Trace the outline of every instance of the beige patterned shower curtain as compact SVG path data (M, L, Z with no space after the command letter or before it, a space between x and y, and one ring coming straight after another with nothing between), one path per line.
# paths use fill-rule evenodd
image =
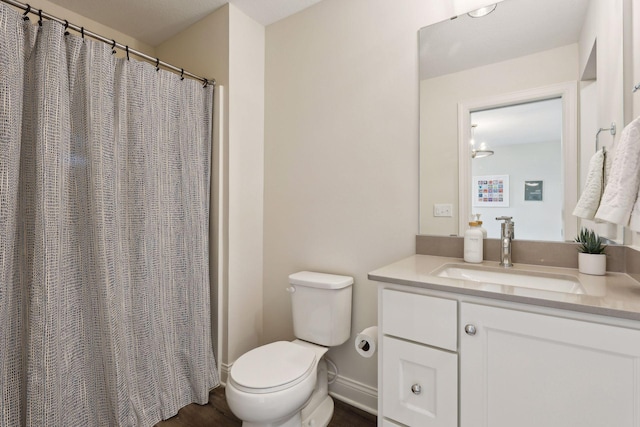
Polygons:
M0 383L0 426L149 426L176 413L179 408L191 402L206 403L209 390L219 383L211 344L210 325L208 253L208 225L212 88L141 62L116 58L108 45L64 33L63 25L45 20L42 26L23 20L21 14L0 3Z

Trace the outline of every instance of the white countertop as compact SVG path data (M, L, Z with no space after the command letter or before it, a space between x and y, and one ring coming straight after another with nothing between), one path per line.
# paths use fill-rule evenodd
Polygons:
M584 289L584 293L580 294L530 289L504 285L488 285L467 280L439 277L431 273L447 264L460 264L498 268L502 269L497 262L485 261L480 264L465 264L461 258L455 258L424 255L414 255L370 272L368 276L370 280L411 286L529 304L636 320L640 320L640 283L624 273L608 273L603 276L594 276L579 273L577 269L552 267L524 264L516 264L508 270L512 272L571 276L577 278Z

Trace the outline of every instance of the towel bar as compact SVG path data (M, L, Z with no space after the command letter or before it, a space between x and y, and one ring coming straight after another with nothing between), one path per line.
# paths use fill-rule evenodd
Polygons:
M603 131L609 131L612 136L616 134L616 126L615 122L612 122L610 128L599 128L599 129L596 134L595 146L595 150L597 153L598 149L598 140L599 134ZM604 146L603 149L604 151Z

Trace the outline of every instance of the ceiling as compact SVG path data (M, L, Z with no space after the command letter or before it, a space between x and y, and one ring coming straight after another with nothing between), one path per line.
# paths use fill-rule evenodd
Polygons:
M590 0L507 0L497 4L494 12L482 18L472 18L465 14L452 19L422 28L419 32L420 80L428 79L575 43L578 42ZM562 133L562 103L560 98L472 112L471 122L477 124L473 138L477 143L486 142L492 148L503 145L524 144L559 141Z
M500 146L508 145L556 142L560 143L562 136L562 98L551 99L477 111L471 113L471 123L477 125L474 132L474 139L477 145L484 142L494 149Z
M52 2L70 10L128 35L151 46L155 47L227 3L231 3L253 19L265 26L298 12L322 0L51 0Z
M420 43L420 80L468 69L575 43L578 41L588 6L590 0L510 0L498 3L494 12L482 18L472 18L464 14L456 18L422 28L419 33Z

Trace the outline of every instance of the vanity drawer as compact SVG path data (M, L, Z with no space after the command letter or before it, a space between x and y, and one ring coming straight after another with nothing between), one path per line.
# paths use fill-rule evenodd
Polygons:
M458 398L458 371L457 354L448 352L386 336L384 335L382 348L383 356L382 370L384 387L382 391L383 415L408 426L433 427L448 427L457 426L458 416L457 402Z
M457 301L387 289L382 289L382 326L383 334L391 335L437 347L457 352Z

